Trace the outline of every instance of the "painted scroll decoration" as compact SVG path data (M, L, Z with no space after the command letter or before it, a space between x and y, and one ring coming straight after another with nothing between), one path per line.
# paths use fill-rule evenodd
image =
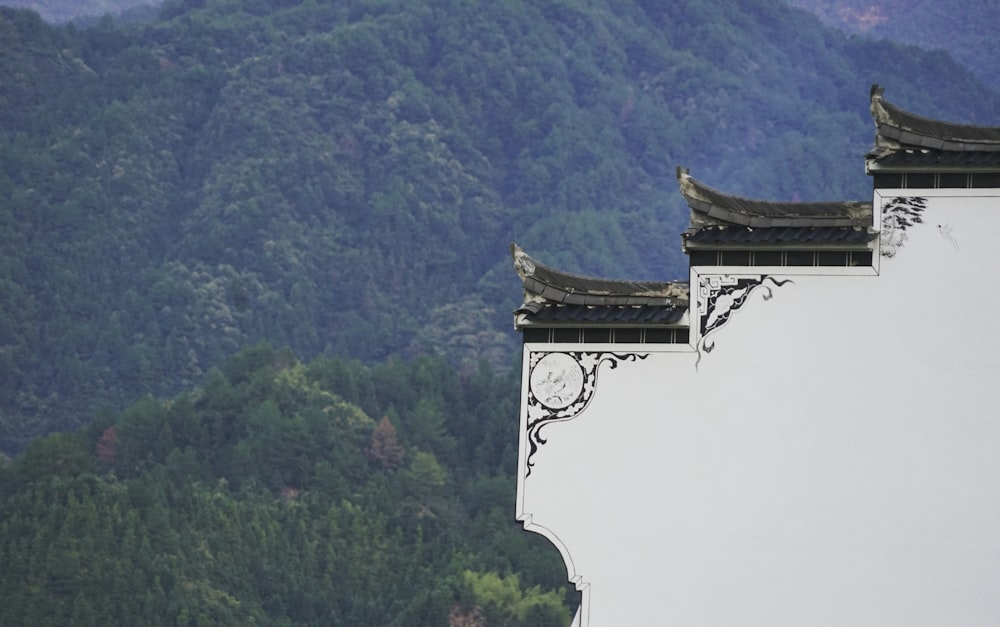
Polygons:
M922 215L927 206L927 198L914 196L912 197L896 197L889 199L883 204L881 225L880 252L883 257L893 258L906 241L908 237L906 230L915 224L922 223L923 219ZM948 235L950 238L950 226ZM939 230L943 228L939 225Z
M763 300L770 300L773 295L773 289L794 282L790 279L778 280L768 275L751 276L715 275L704 275L699 277L698 286L698 298L699 338L696 348L698 354L695 367L700 363L703 354L711 353L715 346L715 342L709 336L727 324L732 318L748 301L751 295L758 291L762 292Z
M581 413L589 404L595 392L598 372L601 365L607 362L612 370L622 362L646 359L648 354L589 352L537 352L530 355L527 407L527 434L529 450L526 460L526 477L530 475L534 465L533 456L547 441L541 434L542 428L549 424L571 420Z

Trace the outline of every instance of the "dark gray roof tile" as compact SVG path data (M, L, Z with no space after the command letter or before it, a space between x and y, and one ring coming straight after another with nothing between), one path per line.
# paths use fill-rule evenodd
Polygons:
M903 110L883 99L884 89L877 85L873 85L870 94L870 110L876 125L876 146L893 149L904 148L926 148L932 150L959 152L1000 152L1000 126L983 126L960 124L931 119Z
M866 156L881 169L896 167L911 168L924 167L943 168L964 170L969 169L995 169L1000 167L1000 151L993 152L983 151L950 151L912 148L907 149L883 150L873 151Z
M749 199L724 193L706 185L690 176L686 169L678 168L677 175L680 189L692 212L692 226L711 225L733 225L754 228L823 227L870 227L872 223L872 206L870 202L839 201L821 202L783 202Z
M525 301L536 300L567 304L594 306L615 305L686 306L688 297L687 283L677 282L656 282L600 279L557 271L535 260L513 243L511 250L515 269L521 278L525 293Z
M682 235L686 243L693 244L821 244L866 245L875 238L876 234L872 229L859 227L785 227L761 229L737 226L702 226L690 229Z
M602 306L592 307L576 305L546 305L536 308L525 304L514 313L526 313L526 322L537 324L542 323L580 325L620 325L624 324L647 325L669 325L678 323L682 318L686 310L685 306L675 305L653 306Z

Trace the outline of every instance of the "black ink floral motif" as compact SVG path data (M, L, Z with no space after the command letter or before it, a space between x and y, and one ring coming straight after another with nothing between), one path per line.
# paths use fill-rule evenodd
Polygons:
M620 362L646 359L649 355L631 353L623 354L595 352L538 352L531 355L529 365L529 381L527 401L527 421L526 432L529 449L526 461L526 477L530 476L534 463L533 458L539 447L548 441L541 435L542 428L549 424L573 419L587 407L594 395L599 367L606 362L614 370Z
M711 353L715 346L714 341L708 338L711 334L727 324L735 313L743 307L754 292L762 291L763 299L768 301L773 295L773 288L792 283L791 279L779 280L767 275L748 277L740 277L728 275L709 275L699 277L698 291L698 306L700 337L697 347L698 356L696 362L696 369L703 354Z
M883 203L881 226L881 255L890 258L894 256L907 239L907 229L915 224L923 222L922 214L926 208L927 200L922 197L895 197Z

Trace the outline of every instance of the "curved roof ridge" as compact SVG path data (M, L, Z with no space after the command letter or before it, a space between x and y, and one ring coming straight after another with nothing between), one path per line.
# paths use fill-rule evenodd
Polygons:
M754 228L779 227L836 226L872 226L872 203L862 201L830 201L808 202L771 201L746 198L722 192L703 183L691 176L686 168L677 167L677 176L680 190L692 211L692 222L696 224L728 224Z
M525 300L543 301L579 305L686 305L688 297L688 284L680 281L665 282L614 280L589 277L556 270L535 260L515 243L510 245L514 267L521 279L525 292Z
M885 89L877 84L873 84L870 93L870 110L876 125L876 143L877 147L900 148L915 148L937 150L971 152L989 152L1000 151L1000 126L985 126L956 123L928 118L902 109L886 101L883 95Z

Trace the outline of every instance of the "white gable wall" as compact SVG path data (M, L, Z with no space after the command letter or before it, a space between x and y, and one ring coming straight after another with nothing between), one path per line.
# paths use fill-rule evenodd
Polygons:
M1000 202L968 190L882 190L883 197L925 196L923 223L912 226L893 258L879 257L876 270L840 270L853 276L786 274L793 269L739 269L761 283L723 325L688 346L526 344L522 408L518 517L561 547L571 579L585 592L581 625L775 626L997 625L1000 621L1000 337L995 320L1000 301L990 281L1000 230ZM599 365L590 403L572 419L550 423L539 432L546 441L531 455L529 423L546 412L530 394L530 366L548 351L622 356ZM726 269L697 267L692 277L692 300L699 282ZM698 325L698 302L692 303L692 329ZM716 309L728 308L730 300L716 299Z

